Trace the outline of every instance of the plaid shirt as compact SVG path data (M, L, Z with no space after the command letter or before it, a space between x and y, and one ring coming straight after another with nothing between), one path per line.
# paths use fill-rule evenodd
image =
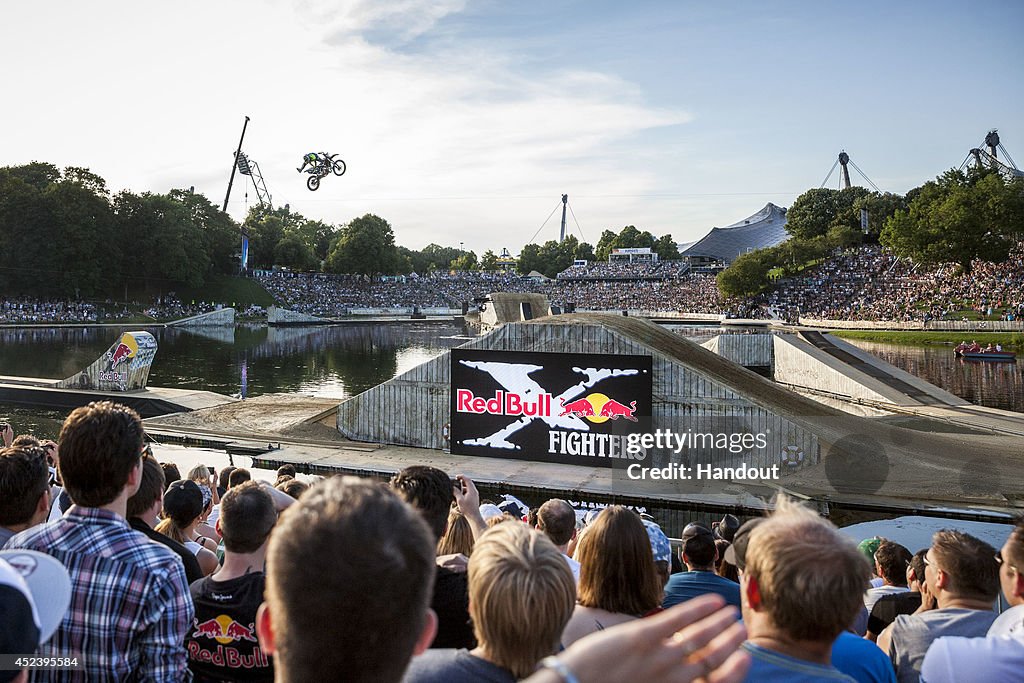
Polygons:
M107 510L72 506L61 519L29 529L11 538L5 547L36 550L56 557L68 570L73 588L68 612L52 638L37 651L40 656L77 657L82 668L76 670L38 669L30 671L31 681L189 681L184 636L193 619L194 611L182 562L172 551L131 529L124 518Z

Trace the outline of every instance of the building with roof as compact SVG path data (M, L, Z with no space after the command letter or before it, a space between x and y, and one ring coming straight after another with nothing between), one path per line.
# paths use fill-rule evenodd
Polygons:
M679 245L681 255L695 267L719 264L728 265L740 255L753 250L775 246L787 240L790 236L785 230L787 209L768 203L765 207L749 217L723 228L715 227L701 239L689 245Z

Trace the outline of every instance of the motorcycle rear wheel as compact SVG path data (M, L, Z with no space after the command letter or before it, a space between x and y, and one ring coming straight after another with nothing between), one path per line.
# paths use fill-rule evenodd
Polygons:
M319 188L320 184L320 180L319 176L315 175L311 175L307 180L307 186L310 191L315 191Z

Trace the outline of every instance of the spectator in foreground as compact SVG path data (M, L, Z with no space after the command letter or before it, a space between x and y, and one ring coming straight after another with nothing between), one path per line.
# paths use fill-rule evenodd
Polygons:
M433 634L434 618L427 605L435 568L432 536L422 517L386 488L375 483L350 477L334 477L317 486L282 517L268 548L267 598L256 620L261 647L274 657L276 682L335 680L342 671L347 682L392 683L400 681L412 655L424 651ZM541 670L526 679L528 683L564 683L567 678L559 671L568 671L581 683L600 683L606 681L642 681L739 683L750 661L738 647L746 633L732 610L724 610L718 596L706 596L652 617L603 631L580 641L555 657L541 661ZM352 548L359 548L360 563L351 562Z
M636 513L620 506L609 506L600 513L580 542L578 552L581 564L577 606L562 636L562 643L567 646L590 633L645 616L659 607L662 590L646 529Z
M783 496L778 500L775 512L751 531L745 545L743 558L736 557L742 570L740 586L744 622L750 635L744 646L753 661L747 680L752 682L777 681L789 683L830 680L851 680L831 664L832 643L847 628L862 605L863 592L869 580L869 568L855 546L832 525L812 511ZM733 548L741 545L736 537Z
M13 535L45 522L50 512L50 475L41 450L13 446L0 449L0 549Z
M474 546L473 531L467 519L456 507L452 507L448 514L446 529L437 546L437 556L452 555L461 555L467 558L471 556Z
M152 527L160 522L159 515L162 509L165 486L163 470L151 454L143 457L143 468L140 486L134 495L127 502L126 510L131 528L142 533L152 540L168 547L181 559L188 582L192 582L201 579L204 575L195 554L188 549L184 545L157 531Z
M280 483L275 486L276 489L285 493L294 499L298 499L310 486L306 483L293 478L291 478Z
M196 683L212 683L225 680L274 681L273 661L257 644L255 624L258 610L264 597L266 547L277 518L274 502L265 487L256 482L250 481L230 489L222 500L218 526L224 540L225 552L223 564L216 573L192 584L190 590L195 607L195 624L186 641L190 666Z
M66 569L53 557L35 551L14 550L0 552L0 627L0 654L30 654L46 643L63 620L70 602L71 586ZM0 682L26 683L29 679L27 668L0 670Z
M431 647L472 649L476 644L469 618L468 583L465 569L437 566L431 607L437 616L437 636ZM454 499L453 481L443 472L435 468L423 466L414 466L403 469L392 478L390 485L406 501L422 514L433 534L435 547L444 534L449 510ZM476 522L482 527L483 523L479 516L479 497L471 481L464 479L472 487L471 498L465 505L459 500L459 508L468 518L475 513Z
M913 555L905 570L905 575L909 591L903 592L898 592L879 598L871 609L867 624L867 633L865 637L873 642L877 641L877 636L901 614L912 614L922 609L922 595L921 588L924 578L924 557L928 551L927 547Z
M921 680L927 683L946 683L1002 681L1024 681L1024 570L1024 517L1018 522L998 554L1000 585L1011 607L996 619L984 638L942 637L935 640L927 652L922 665Z
M867 589L864 599L865 607L869 613L881 597L909 591L907 577L907 569L913 556L906 547L891 541L883 541L874 555L874 573L884 581L881 586Z
M551 499L542 504L537 512L537 521L536 528L547 536L563 555L573 574L574 580L578 585L579 579L580 564L567 555L567 551L569 544L576 535L576 516L575 511L565 500Z
M347 476L331 478L314 487L282 515L267 551L266 600L256 620L261 650L274 657L275 681L330 681L341 677L354 683L393 683L401 680L412 655L424 651L435 637L436 617L428 607L435 570L435 538L420 515L384 485Z
M934 596L938 608L911 615L901 615L879 635L877 642L879 648L890 656L899 681L917 683L926 652L933 641L942 636L980 637L985 635L996 617L992 609L999 587L999 568L995 558L996 550L977 538L955 530L941 530L934 535L932 545L925 557L925 594Z
M33 672L34 681L71 681L120 680L181 681L187 676L186 654L182 644L193 615L184 570L178 557L164 545L153 543L130 528L125 518L127 501L140 485L142 476L143 428L138 415L130 408L109 402L95 402L71 412L61 429L61 477L74 504L61 519L28 530L11 538L6 548L38 550L58 559L68 571L72 586L71 608L53 636L36 654L46 657L63 657L75 652L84 666L74 670L39 669Z
M204 576L212 574L217 568L219 562L215 552L216 545L211 549L204 546L203 541L213 543L196 533L196 528L200 523L203 512L203 495L199 486L192 480L179 480L170 484L164 494L163 503L163 518L156 527L156 531L167 536L181 544L196 557Z
M663 598L664 587L669 580L671 559L671 547L669 539L658 525L654 521L642 520L651 546L659 584L662 588L662 595L659 599L659 604Z
M712 531L699 523L691 523L685 527L682 536L682 559L688 571L672 575L666 585L663 606L667 608L706 593L716 593L721 595L729 605L740 606L740 591L739 584L719 576L715 572L715 566L718 556L715 539Z
M406 683L452 683L484 681L512 683L533 673L541 659L556 653L564 627L573 611L576 596L575 581L561 551L543 534L522 523L500 524L482 534L468 567L470 611L478 647L471 652L466 650L433 650L413 659L405 678Z
M232 488L245 482L251 480L251 475L248 469L242 468L236 468L230 472L228 480L229 484L228 489Z

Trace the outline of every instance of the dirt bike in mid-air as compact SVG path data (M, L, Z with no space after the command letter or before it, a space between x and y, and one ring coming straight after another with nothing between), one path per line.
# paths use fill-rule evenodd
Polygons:
M315 192L320 186L321 179L333 173L338 176L343 175L347 169L344 160L334 158L338 155L334 154L321 153L316 164L310 167L306 173L310 174L306 182L308 189Z

